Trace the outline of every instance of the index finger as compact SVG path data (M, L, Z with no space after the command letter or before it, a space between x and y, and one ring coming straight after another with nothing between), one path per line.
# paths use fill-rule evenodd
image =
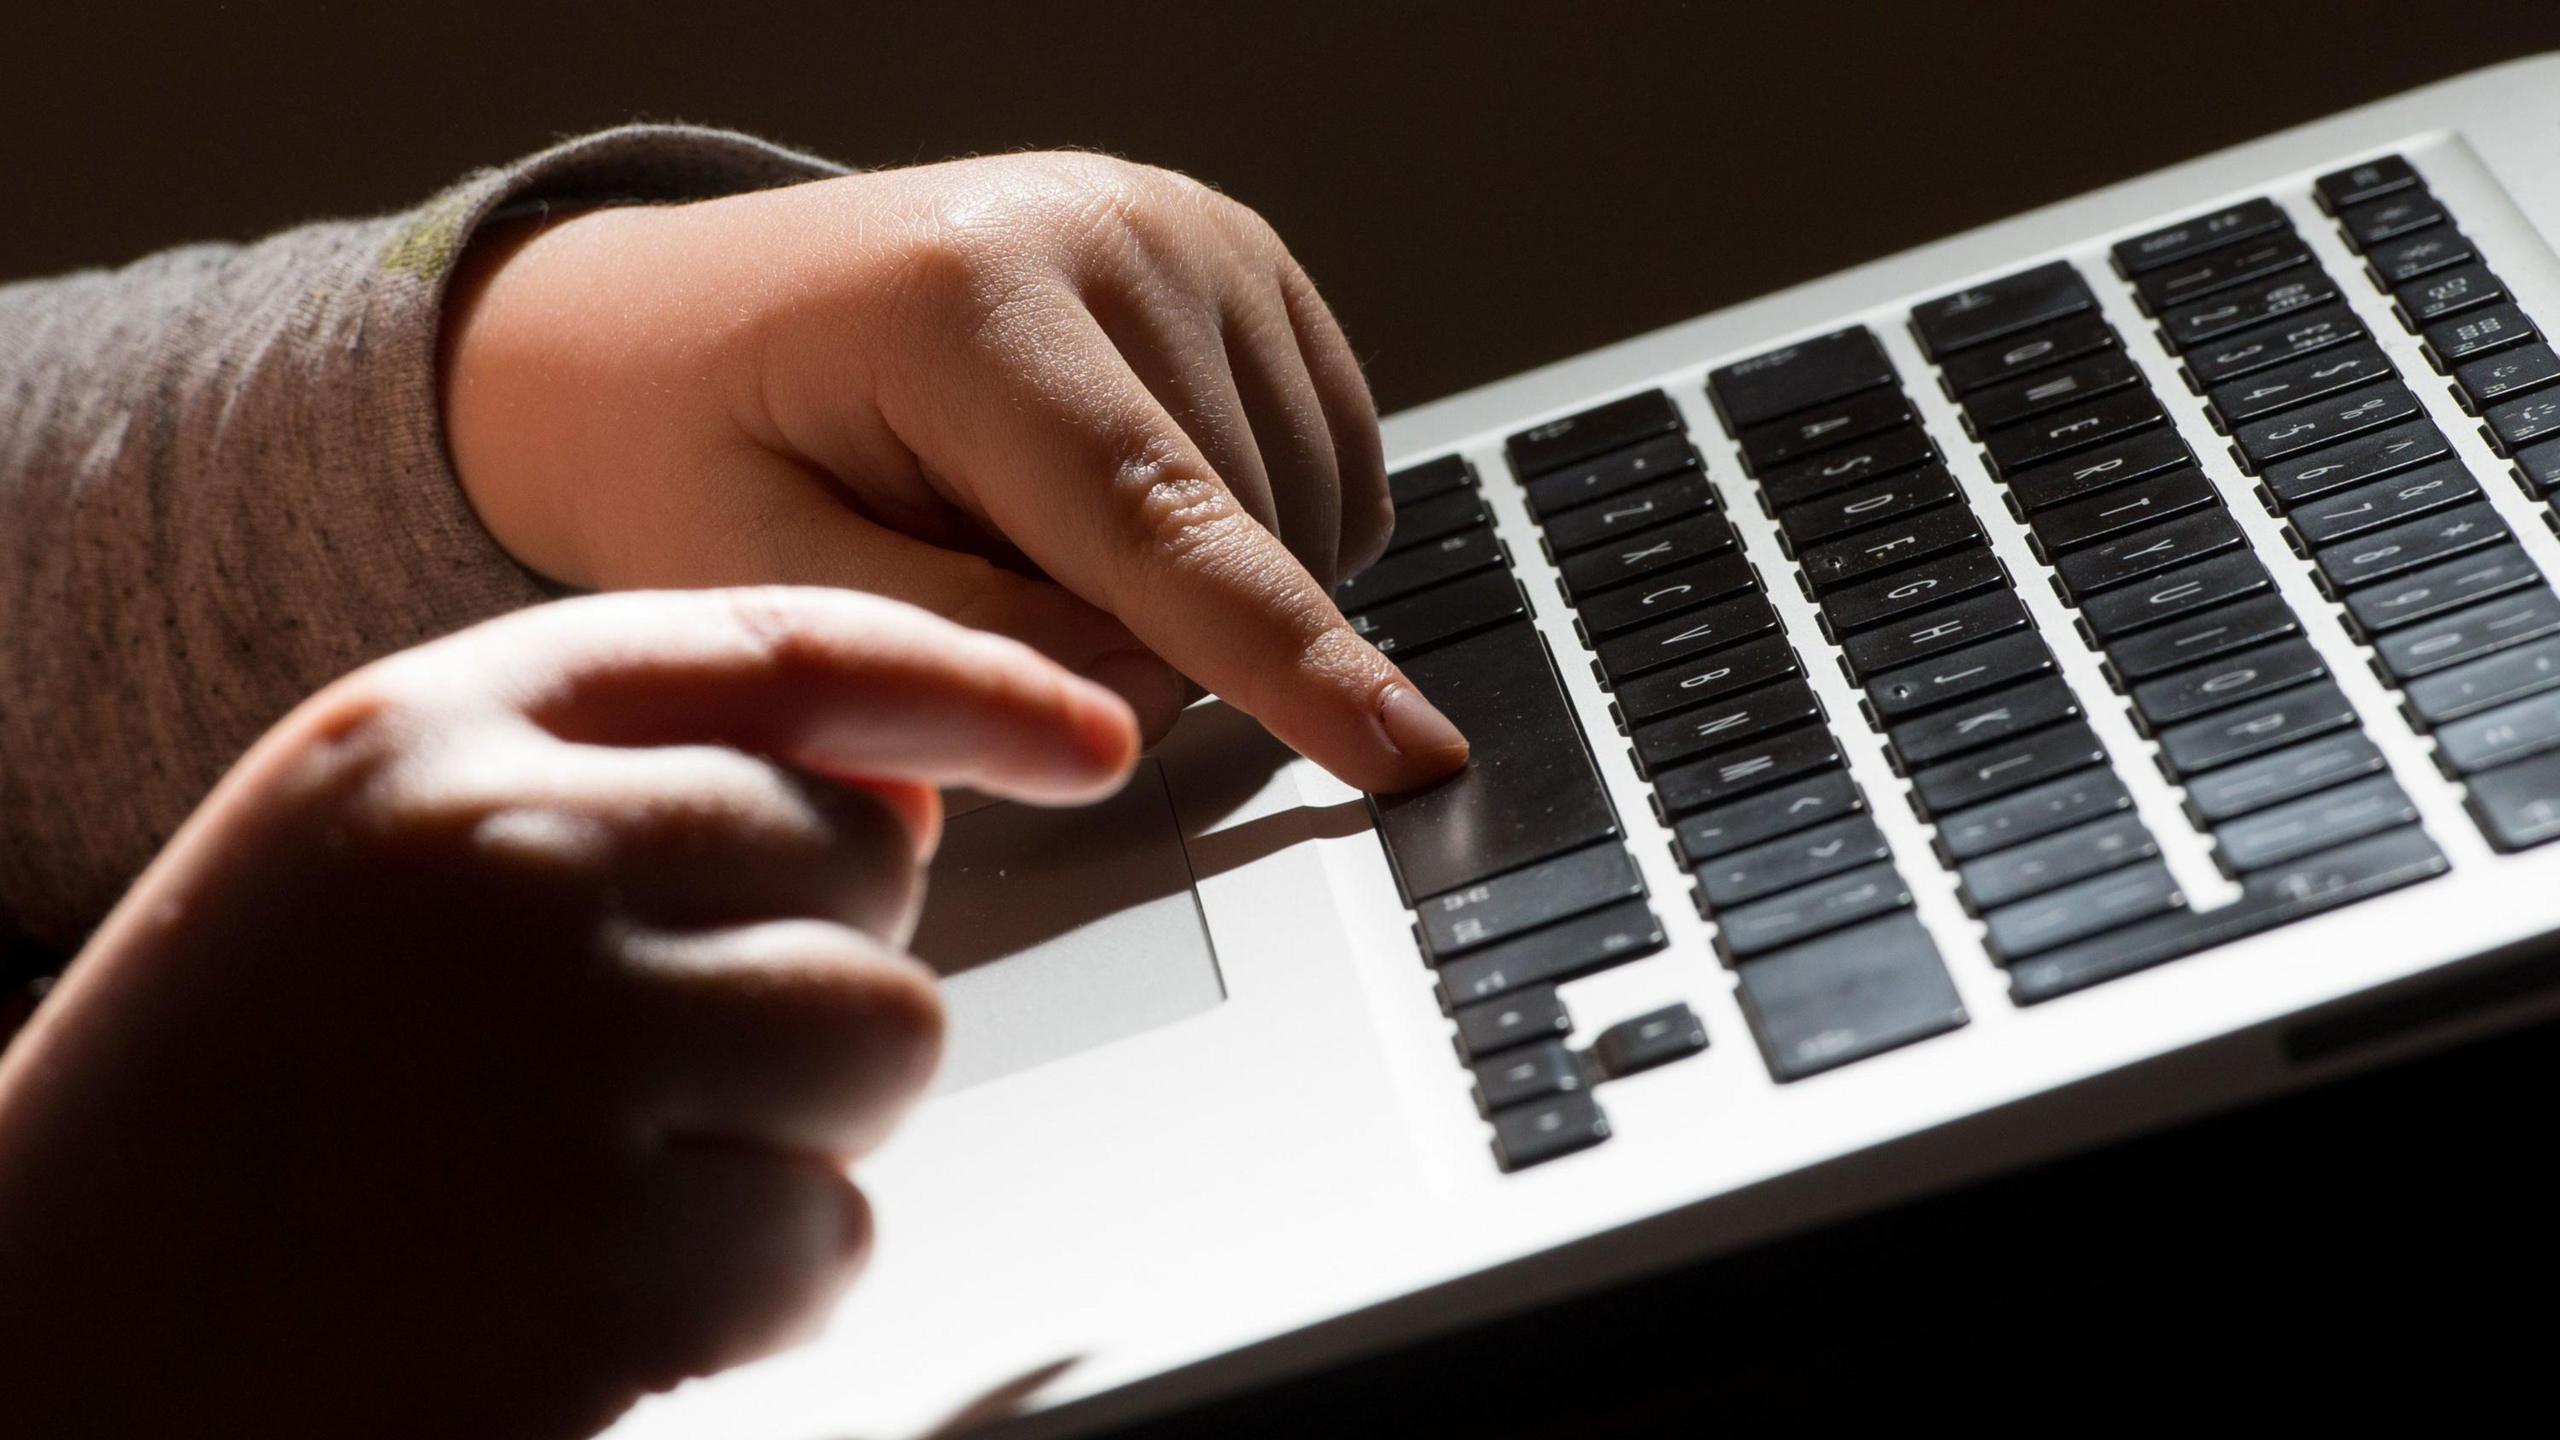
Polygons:
M999 530L1061 584L1108 611L1166 661L1261 722L1279 738L1357 788L1382 793L1419 786L1460 766L1468 755L1465 738L1389 659L1355 632L1305 568L1242 508L1207 461L1081 307L1050 307L1038 342L1001 348L961 343L934 372L968 374L986 401L965 407L965 423L953 424L949 400L899 405L891 418L908 444Z

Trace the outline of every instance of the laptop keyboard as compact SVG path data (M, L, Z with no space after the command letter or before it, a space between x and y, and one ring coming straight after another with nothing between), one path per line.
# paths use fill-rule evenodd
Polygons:
M1474 741L1470 769L1432 790L1374 798L1377 824L1506 1170L1599 1144L1610 1132L1595 1087L1704 1049L1707 1032L1685 1005L1621 1021L1578 1049L1558 984L1663 949L1665 935L1555 666L1588 663L1601 683L1775 1079L1789 1082L1962 1027L1968 1018L1904 876L1945 866L2018 1005L2030 1005L2446 873L2448 865L2269 569L2294 565L2332 602L2496 850L2560 839L2560 600L2526 555L2402 374L2343 298L2345 285L2376 285L2531 497L2560 500L2560 360L2412 166L2393 156L2319 178L2314 195L2366 263L2363 276L2331 276L2272 199L2256 198L2117 243L2106 283L2128 288L2194 396L2155 395L2080 266L2057 260L1918 304L1908 324L1934 375L1903 376L1870 329L1854 325L1712 370L1706 391L1794 573L1764 577L1743 552L1681 415L1663 391L1634 394L1511 435L1505 451L1587 654L1551 655L1465 457L1444 455L1391 476L1399 523L1388 557L1336 593L1353 624L1399 662ZM2239 898L2192 906L2168 866L2089 714L2122 705ZM2051 585L2115 693L2078 693L2019 598L2020 585ZM2010 574L1946 461L1970 448L2044 574ZM1880 730L1905 794L1869 797L1848 773L1836 727ZM1932 853L1895 853L1868 807L1905 803L1934 830ZM2224 504L2252 486L2294 553L2261 553ZM1862 717L1826 715L1805 667L1835 663L1862 696ZM1931 434L1907 388L1933 382L1961 409L1964 434ZM2170 416L2200 398L2229 455L2196 455ZM1793 585L1818 609L1820 634L1790 633L1767 590Z

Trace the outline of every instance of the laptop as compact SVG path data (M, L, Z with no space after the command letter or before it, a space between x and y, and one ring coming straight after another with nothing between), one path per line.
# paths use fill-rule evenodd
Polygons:
M1468 771L1420 793L1360 796L1214 703L1195 708L1117 798L1081 813L988 805L953 816L916 948L944 974L953 1035L938 1089L859 1175L878 1210L874 1265L810 1344L643 1404L615 1434L805 1437L919 1434L962 1417L1004 1437L1100 1431L2547 1015L2560 1008L2560 909L2560 550L2549 501L2560 470L2560 259L2560 56L2481 71L1391 417L1396 542L1339 601L1474 740Z

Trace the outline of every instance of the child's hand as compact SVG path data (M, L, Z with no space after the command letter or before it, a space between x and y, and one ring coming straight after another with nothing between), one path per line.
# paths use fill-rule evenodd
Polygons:
M597 589L777 582L847 585L908 600L965 623L1016 636L1130 699L1150 734L1170 724L1185 694L1166 661L1356 786L1387 791L1434 779L1464 758L1461 737L1329 604L1330 585L1377 557L1391 523L1376 418L1356 361L1327 308L1270 228L1248 209L1178 175L1097 157L1053 154L987 159L845 178L680 207L600 210L525 236L485 238L455 297L444 363L447 437L465 488L496 537L522 561L561 582Z
M879 1141L931 1070L941 1022L929 974L903 955L945 782L1048 803L1096 798L1125 778L1138 738L1123 704L1022 647L883 600L837 591L781 589L583 599L518 614L373 665L306 702L242 760L116 910L0 1064L0 1426L27 1435L585 1434L649 1388L736 1362L784 1341L852 1274L870 1238L866 1209L841 1167Z

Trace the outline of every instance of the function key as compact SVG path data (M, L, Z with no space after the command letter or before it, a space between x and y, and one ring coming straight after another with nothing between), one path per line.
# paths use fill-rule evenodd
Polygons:
M1892 382L1898 377L1874 334L1861 325L1782 348L1709 372L1709 397L1728 428L1737 431Z
M1669 475L1697 469L1701 459L1684 434L1666 434L1628 448L1581 462L1531 481L1526 485L1531 512L1542 519L1567 508L1607 497Z
M1941 365L1944 381L1951 395L1959 396L2043 368L2117 346L2116 333L2097 315L2079 315L2018 335L1996 346L1987 346L1946 357Z
M2469 263L2403 284L2395 291L2398 307L2412 330L2419 330L2456 314L2506 297L2503 281L2478 263Z
M2419 177L2406 160L2396 155L2388 155L2321 176L2315 182L2315 190L2324 209L2334 215L2352 207L2419 184Z
M1740 431L1736 434L1746 461L1755 474L1784 462L1905 425L1914 417L1900 389L1886 388L1867 391L1832 404L1797 413L1791 417Z
M2511 455L2522 447L2560 432L2560 392L2548 392L2517 396L2488 405L2481 414L2497 448L2504 455Z
M2536 338L2536 331L2531 321L2511 303L2497 303L2424 327L2423 335L2440 366L2452 366L2471 357Z
M1579 413L1548 422L1508 437L1507 450L1516 474L1525 479L1683 428L1679 413L1667 395L1658 390L1627 396Z
M2420 230L2443 221L2446 213L2432 195L2422 190L2400 192L2342 210L2339 217L2349 243L2360 251L2397 236Z
M2376 245L2367 252L2367 260L2378 283L2388 289L2451 265L2474 259L2476 253L2466 237L2449 225L2436 227Z
M1708 1035L1701 1021L1686 1003L1676 1003L1609 1027L1594 1040L1591 1052L1603 1076L1614 1080L1704 1051L1708 1044Z
M2113 252L2120 271L2130 278L2145 275L2211 250L2260 235L2289 230L2291 222L2271 199L2259 197L2116 243Z
M2455 368L2455 379L2471 407L2476 408L2488 402L2540 386L2560 378L2560 356L2546 343L2536 342L2463 363Z
M2096 308L2096 299L2083 277L2069 262L2059 260L1923 303L1912 310L1913 327L1924 349L1934 358Z
M1477 477L1472 465L1461 455L1449 454L1389 473L1388 482L1392 504L1399 508L1450 491L1477 485Z
M1773 1076L1783 1082L1796 1080L1963 1026L1968 1016L1925 927L1906 910L1743 963L1739 970L1742 999Z

